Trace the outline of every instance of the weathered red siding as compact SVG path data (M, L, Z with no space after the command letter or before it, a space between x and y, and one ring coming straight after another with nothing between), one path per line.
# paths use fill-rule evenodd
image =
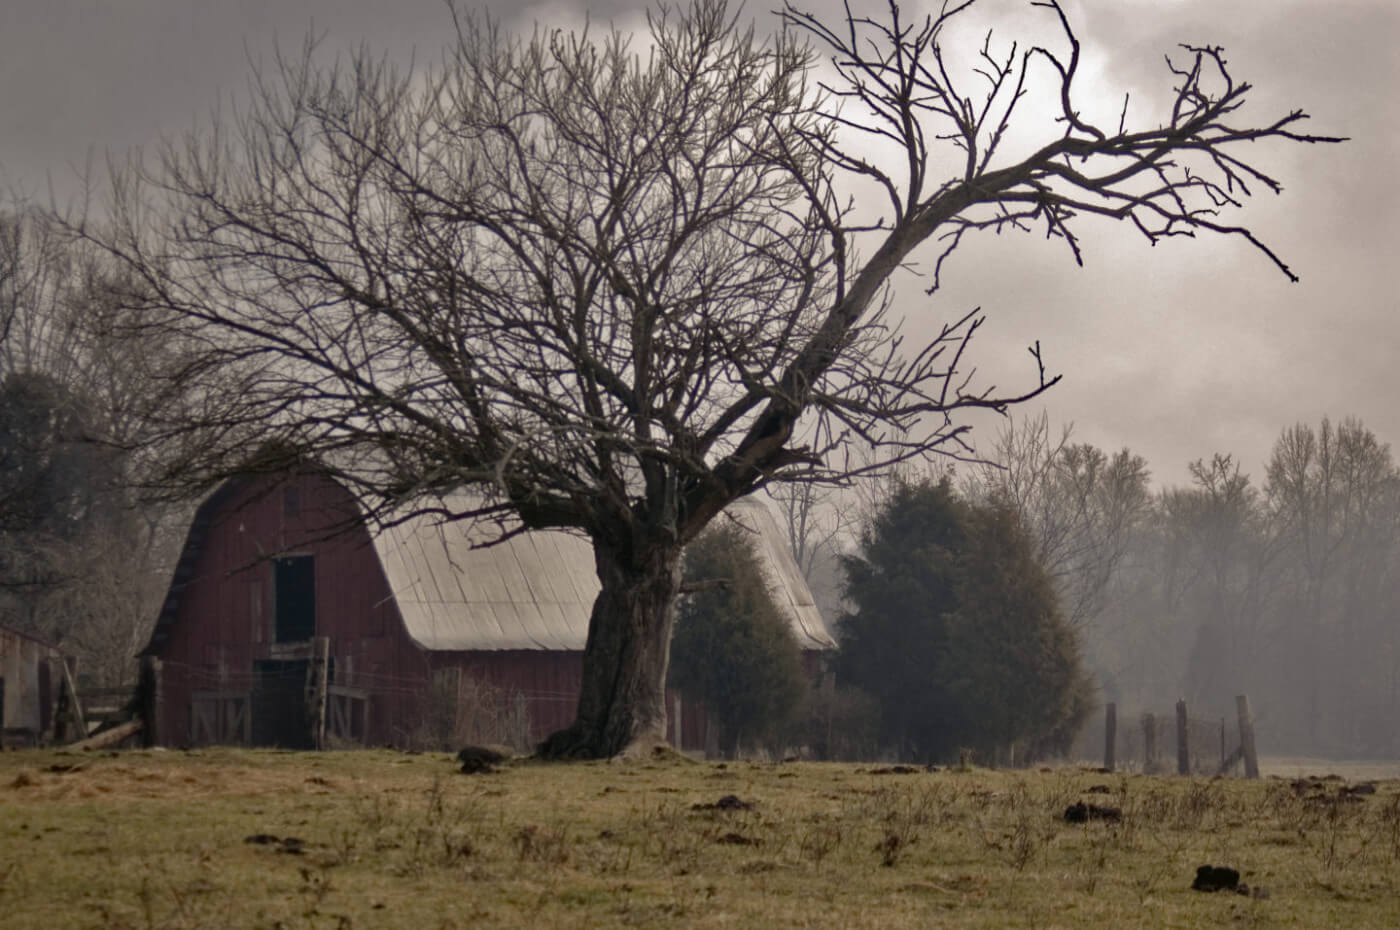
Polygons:
M581 683L582 652L510 651L441 652L433 654L433 664L436 669L460 668L463 674L501 692L508 700L520 695L527 707L529 742L537 743L556 730L566 727L574 720Z
M162 659L162 741L179 745L195 741L191 705L196 694L242 695L257 688L256 661L305 657L305 648L273 643L273 558L286 555L315 556L316 635L329 637L334 683L369 693L368 745L416 745L431 711L433 672L452 668L524 703L531 742L573 722L581 680L581 653L533 651L430 652L418 646L408 635L353 497L338 483L310 473L283 478L232 482L210 497L197 515L166 606L148 652ZM296 681L288 681L287 700L297 695ZM285 713L298 716L302 709L293 703ZM244 730L224 737L237 742Z
M417 697L428 677L427 655L408 638L352 496L336 482L307 473L278 480L245 480L227 485L202 506L187 545L198 549L182 558L171 597L150 650L162 660L163 714L160 731L165 742L181 743L192 740L190 705L194 692L240 693L254 689L255 661L299 657L295 647L273 643L273 557L285 555L315 556L316 635L330 637L335 683L371 691L369 743L403 742L402 733L414 723Z

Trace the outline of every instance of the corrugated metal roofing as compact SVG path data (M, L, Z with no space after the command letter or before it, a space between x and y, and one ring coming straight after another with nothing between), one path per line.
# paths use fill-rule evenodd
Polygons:
M788 614L799 643L804 649L836 648L836 643L815 603L813 596L793 556L785 534L766 505L756 498L741 498L730 505L720 519L731 517L754 532L760 563L778 606Z
M472 548L493 539L494 527L477 527L468 521L445 523L432 516L418 516L382 530L373 542L410 636L425 649L451 651L542 650L583 651L586 642L590 612L599 588L591 546L585 538L560 531L533 531L490 547ZM775 520L761 501L744 499L732 504L725 514L755 532L761 565L780 608L787 614L801 649L827 649L836 646Z

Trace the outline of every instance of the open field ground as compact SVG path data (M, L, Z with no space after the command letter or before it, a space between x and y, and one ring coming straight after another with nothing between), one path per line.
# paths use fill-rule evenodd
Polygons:
M494 774L464 776L446 755L383 752L305 754L232 750L96 754L33 751L0 753L0 926L7 928L218 928L739 927L925 928L1182 927L1393 928L1400 925L1400 782L1380 782L1373 794L1338 779L1245 781L1104 775L1077 768L1021 772L907 770L859 765L714 763L665 758L646 763L553 765L515 763ZM1252 893L1192 891L1196 868L1205 863L1235 867ZM1121 819L1066 823L1065 809L1078 801L1121 811Z
M1260 758L1261 775L1289 778L1335 774L1352 781L1400 779L1400 762L1388 761L1346 761L1326 760L1302 757L1264 756Z

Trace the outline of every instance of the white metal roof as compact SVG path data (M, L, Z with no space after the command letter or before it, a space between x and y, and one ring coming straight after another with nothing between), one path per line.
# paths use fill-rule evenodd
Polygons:
M583 651L592 604L599 590L591 545L582 537L559 531L533 531L485 548L472 548L494 538L495 527L475 527L470 521L444 522L433 516L417 516L377 533L374 544L409 635L424 649L448 651L547 650ZM787 614L801 649L834 649L835 643L773 517L761 501L743 498L730 506L725 514L755 532L761 566L779 607Z

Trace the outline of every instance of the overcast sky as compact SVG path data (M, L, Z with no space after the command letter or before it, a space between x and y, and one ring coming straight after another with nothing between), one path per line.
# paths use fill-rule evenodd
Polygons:
M1124 227L1096 226L1081 270L1062 247L1033 236L991 237L964 248L945 271L943 291L923 299L917 281L905 280L900 299L914 332L977 305L990 316L976 353L985 376L1010 389L1032 376L1023 347L1039 339L1049 368L1066 377L1043 401L1054 423L1074 422L1077 437L1112 450L1126 446L1146 457L1160 483L1184 482L1189 460L1232 452L1258 481L1277 433L1292 423L1357 415L1385 441L1400 444L1400 326L1394 277L1400 251L1400 5L1392 0L1079 0L1066 6L1086 50L1084 76L1115 106L1131 90L1135 114L1156 125L1151 103L1169 83L1162 56L1180 43L1224 45L1233 73L1258 88L1245 118L1256 125L1298 107L1311 114L1310 131L1353 137L1345 146L1259 150L1258 161L1286 186L1282 197L1261 193L1242 216L1303 278L1292 285L1263 257L1240 242L1197 240L1150 248ZM434 58L451 24L444 2L432 0L0 0L0 187L44 199L52 187L66 197L83 165L189 128L243 89L250 59L269 57L275 42L294 48L312 28L333 48L365 41L394 54ZM487 2L524 25L578 22L586 11L598 22L638 23L640 3ZM1045 13L1023 0L983 0L1007 39L1044 37ZM749 4L760 14L775 3Z

